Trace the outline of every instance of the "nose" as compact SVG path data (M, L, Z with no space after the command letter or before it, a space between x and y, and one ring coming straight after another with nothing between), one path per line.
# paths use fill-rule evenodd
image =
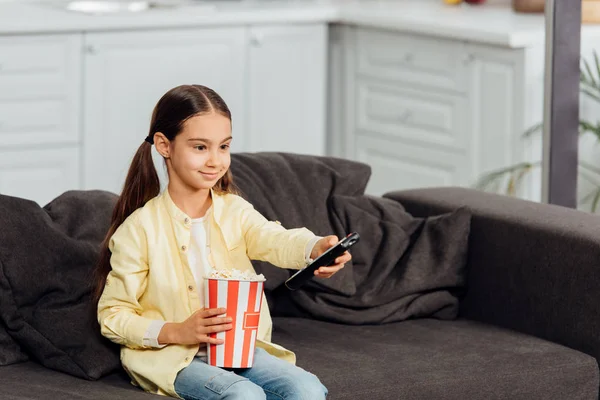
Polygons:
M219 157L218 152L213 150L209 152L209 156L206 162L206 165L209 166L214 167L218 166L219 162Z

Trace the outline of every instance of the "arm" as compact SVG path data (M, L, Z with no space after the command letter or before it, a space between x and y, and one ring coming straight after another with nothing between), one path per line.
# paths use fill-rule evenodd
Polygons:
M114 342L132 348L140 348L147 347L144 338L153 320L141 316L142 310L138 300L146 289L148 269L147 248L147 241L143 230L136 221L134 216L125 221L117 230L109 242L109 248L111 252L111 271L107 276L105 288L98 304L98 321L100 325L102 335Z
M248 255L250 259L265 261L269 262L274 265L284 268L300 269L306 265L307 259L307 253L310 257L310 251L318 239L312 232L305 228L290 229L286 229L278 223L269 221L257 211L256 211L252 205L244 200L240 199L243 202L242 207L241 224Z
M600 218L594 215L561 207L536 203L462 188L437 188L401 191L384 195L399 201L414 216L428 216L450 211L460 206L468 206L473 214L469 244L467 292L461 304L461 316L527 333L577 349L600 358L600 289L600 228Z

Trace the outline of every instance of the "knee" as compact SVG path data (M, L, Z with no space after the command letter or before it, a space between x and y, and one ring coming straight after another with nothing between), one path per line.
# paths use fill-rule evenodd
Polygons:
M246 379L237 382L232 385L225 391L221 397L222 400L237 400L241 399L248 400L266 400L266 395L262 388L259 386Z
M291 396L285 398L287 400L325 400L328 393L327 389L315 375L305 372L302 376L294 382L294 388L291 392Z

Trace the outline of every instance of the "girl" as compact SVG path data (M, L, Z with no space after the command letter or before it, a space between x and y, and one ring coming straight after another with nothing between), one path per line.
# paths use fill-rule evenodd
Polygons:
M268 221L247 202L235 194L230 170L231 114L222 98L209 88L197 84L173 88L159 100L153 112L149 134L135 154L124 187L113 212L111 227L104 242L99 263L96 295L98 319L102 335L121 345L121 363L135 384L149 392L187 399L324 399L328 392L316 376L294 365L294 353L270 342L272 324L266 301L263 300L253 368L226 370L206 364L206 343L221 344L220 340L209 337L210 333L232 329L231 319L224 316L226 309L204 309L203 278L212 267L254 271L250 259L264 260L281 267L298 269L338 242L336 236L318 237L305 228L287 230L277 223ZM165 160L169 182L167 189L160 193L159 179L151 157L152 144ZM336 265L320 268L314 275L327 278L337 272L352 257L347 253L336 259Z

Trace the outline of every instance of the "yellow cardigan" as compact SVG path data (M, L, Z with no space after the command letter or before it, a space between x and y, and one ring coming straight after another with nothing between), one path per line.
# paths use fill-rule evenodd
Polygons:
M143 346L143 337L152 321L182 322L200 307L196 283L188 262L186 252L190 246L191 232L191 218L179 209L166 190L130 215L113 235L109 243L112 270L106 280L106 284L98 305L98 318L102 335L121 345L121 363L135 384L152 393L178 397L174 389L174 382L178 372L190 364L198 350L198 345L171 345L158 349ZM267 261L282 268L301 269L305 264L305 248L315 235L305 228L287 230L276 222L270 222L254 209L252 205L240 197L232 194L221 195L211 192L213 211L209 226L211 251L209 261L213 267L254 271L250 259ZM266 301L263 296L257 344L275 356L295 363L295 354L271 342L272 322Z

